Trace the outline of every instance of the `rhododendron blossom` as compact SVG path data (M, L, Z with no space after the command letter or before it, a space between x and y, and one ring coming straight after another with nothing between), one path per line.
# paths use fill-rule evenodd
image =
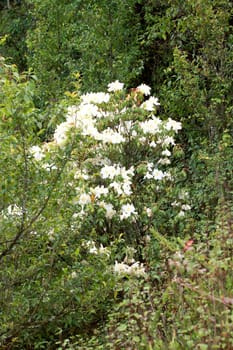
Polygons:
M143 264L137 261L131 265L129 265L123 262L119 263L117 262L119 261L115 261L115 264L113 269L116 274L126 274L138 276L145 276L146 273L145 268Z
M98 92L96 93L88 93L84 95L81 96L81 98L82 102L87 103L92 103L96 104L107 103L109 102L110 96L108 93Z
M82 193L79 198L78 202L81 206L91 203L91 197L90 195L86 193Z
M45 156L45 155L42 150L39 146L32 146L29 151L30 151L30 152L37 161L38 161L42 160Z
M111 203L100 202L99 205L101 207L105 209L106 213L106 215L105 213L107 219L112 219L114 215L116 215L117 212L116 211Z
M64 122L57 126L57 127L54 134L54 139L55 141L59 146L64 145L67 139L67 133L70 129L72 125L71 124L67 122Z
M172 118L169 118L165 125L165 126L168 131L170 130L174 130L176 132L181 129L182 129L182 126L180 122L175 122L177 121L170 119Z
M158 118L154 116L152 118L143 122L142 122L139 124L142 129L144 133L155 134L159 132L162 121Z
M146 84L142 84L140 85L135 89L140 92L146 96L150 95L151 88L147 85Z
M123 205L122 205L120 218L121 220L126 219L133 215L137 215L137 213L133 204L125 204Z
M158 98L151 96L149 99L142 103L141 108L145 109L147 111L151 111L151 112L155 110L155 107L160 105L159 100L158 102Z
M122 90L124 86L124 84L119 82L118 80L117 80L109 84L108 85L108 91L110 92L114 92Z
M93 194L94 194L96 198L100 198L101 196L105 196L107 195L109 191L108 188L107 188L102 185L103 186L98 186L94 188L91 190Z

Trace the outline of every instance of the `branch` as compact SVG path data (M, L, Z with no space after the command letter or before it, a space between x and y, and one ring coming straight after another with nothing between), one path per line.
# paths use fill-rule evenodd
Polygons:
M18 231L8 248L5 249L0 255L0 261L7 255L9 254L18 241L23 235L24 234L31 230L31 226L35 223L47 206L55 187L61 175L68 160L68 156L63 163L54 180L53 184L47 197L44 203L38 212L31 220L27 226L21 225Z

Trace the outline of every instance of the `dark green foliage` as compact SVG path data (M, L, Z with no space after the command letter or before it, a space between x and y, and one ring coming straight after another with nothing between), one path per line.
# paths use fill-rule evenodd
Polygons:
M58 2L53 0L51 1L42 1L38 0L34 1L26 0L30 8L30 14L33 19L33 25L27 33L28 60L28 67L32 68L35 72L39 81L39 89L38 94L39 99L38 104L43 105L49 101L51 105L59 97L63 95L65 91L69 89L69 83L72 79L72 75L78 68L79 49L77 43L77 39L79 35L80 31L78 24L80 20L79 12L80 6L80 1L71 1L63 0Z
M143 68L143 61L140 57L140 40L141 32L140 17L135 11L135 0L126 1L122 0L118 1L114 0L108 1L103 0L101 1L86 1L81 10L81 31L77 40L81 55L80 60L80 71L84 80L82 81L84 90L92 89L97 90L104 89L107 84L117 79L129 85L139 76Z
M29 12L29 8L28 4L24 1L14 1L9 2L11 5L9 9L7 6L7 1L4 1L5 5L1 8L0 6L0 38L5 37L5 44L0 47L0 54L8 59L12 63L16 64L21 71L28 69L27 68L27 57L28 51L26 43L26 37L27 33L31 28L32 22L32 18Z
M5 349L66 349L85 350L127 349L131 350L222 349L230 350L233 346L232 311L233 299L232 295L233 165L233 93L233 9L231 0L151 0L87 1L24 0L18 1L0 1L0 53L7 58L0 61L0 272L0 348ZM172 160L175 189L166 188L167 197L156 194L152 232L144 232L144 222L131 226L124 236L137 246L137 256L146 264L147 276L141 279L130 277L115 279L109 269L109 261L88 254L83 245L83 234L104 243L114 240L102 226L104 212L90 215L90 225L81 229L72 221L74 192L69 186L69 162L75 158L78 165L88 152L86 148L67 148L66 153L54 153L54 159L59 166L58 170L39 169L29 150L37 142L49 140L56 124L61 121L67 104L76 103L79 99L73 79L78 71L81 77L81 88L84 92L104 90L109 82L119 79L128 87L143 83L150 85L161 101L160 117L165 120L169 117L181 121L183 129L179 135ZM187 191L192 209L186 220L181 222L174 215L169 201L174 193L180 201ZM127 247L120 235L119 241L113 243L111 261L124 258ZM22 211L16 219L6 218L8 210L16 210L20 207ZM32 69L33 73L19 74L16 68L5 63L15 63L21 72ZM148 195L156 189L148 187ZM121 233L117 225L114 234ZM140 183L135 180L141 195ZM141 203L142 211L147 203Z

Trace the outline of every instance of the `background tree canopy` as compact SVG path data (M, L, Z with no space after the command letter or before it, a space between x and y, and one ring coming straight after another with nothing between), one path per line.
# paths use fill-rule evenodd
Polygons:
M232 267L233 223L233 5L231 0L55 0L0 0L0 295L0 349L153 349L233 349L232 327L233 285Z

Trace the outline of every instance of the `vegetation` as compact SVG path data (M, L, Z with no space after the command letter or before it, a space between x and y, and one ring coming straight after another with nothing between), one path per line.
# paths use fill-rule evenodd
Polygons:
M233 260L233 181L232 177L233 133L233 68L232 2L228 0L146 1L135 0L87 1L8 0L0 2L0 132L1 149L0 166L0 349L83 349L175 350L180 349L233 349Z

